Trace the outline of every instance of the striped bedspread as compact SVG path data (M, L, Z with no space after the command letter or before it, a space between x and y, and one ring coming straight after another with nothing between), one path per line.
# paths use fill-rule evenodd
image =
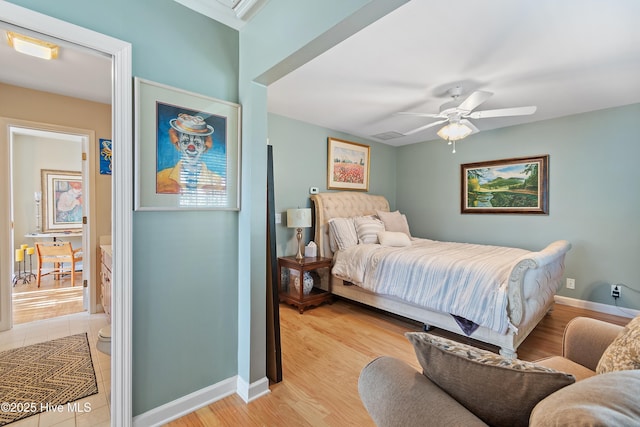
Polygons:
M506 287L509 274L513 266L530 252L522 249L484 245L436 241L413 238L411 247L384 247L378 244L358 245L336 253L332 273L338 277L376 293L394 296L411 303L435 310L459 316L500 333L506 333L509 327L507 315L507 298Z

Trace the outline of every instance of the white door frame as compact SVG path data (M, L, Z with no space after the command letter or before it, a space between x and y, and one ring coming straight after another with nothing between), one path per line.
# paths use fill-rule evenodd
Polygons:
M88 281L89 286L83 289L83 308L92 314L97 312L97 305L95 299L97 292L97 285L95 279L96 270L95 251L87 249L97 247L96 227L91 228L96 221L95 179L90 178L96 175L94 163L87 160L95 158L95 131L86 129L75 128L8 118L0 118L0 128L7 129L7 141L10 147L14 147L14 134L31 134L37 137L45 137L57 138L54 134L63 134L80 143L81 152L85 154L82 164L82 177L85 184L83 190L83 215L88 218L87 224L83 226L82 241L82 247L84 248L82 278ZM0 294L2 301L8 303L8 312L13 313L11 285L4 275L0 279ZM12 172L15 165L10 165L10 168L0 170L4 182L9 183L10 194L13 194ZM2 323L0 323L0 331L7 330L13 327L12 316L2 316ZM9 245L8 250L11 255L11 248L15 246L16 235L5 243ZM13 203L9 202L11 217L15 222L13 212ZM9 161L13 162L13 150L11 152ZM81 155L80 150L74 154Z
M112 299L111 416L111 425L132 426L132 357L131 353L132 307L132 263L132 193L133 172L132 79L131 44L24 8L5 1L0 0L0 15L2 21L60 39L104 53L112 57L113 75L112 124L113 157L112 194L112 211L113 283L118 284L113 288ZM0 241L7 241L11 232L7 215L8 203L1 199L0 225ZM12 270L10 254L6 253L5 245L0 245L0 281ZM7 313L3 304L0 308L0 321L12 313ZM5 167L8 160L6 156L0 156L0 167Z

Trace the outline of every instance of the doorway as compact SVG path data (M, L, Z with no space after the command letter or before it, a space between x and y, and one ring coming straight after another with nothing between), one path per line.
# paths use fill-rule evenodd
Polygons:
M118 288L113 291L112 340L111 375L111 425L128 426L132 424L131 385L131 338L132 267L127 261L131 259L132 243L131 238L133 193L130 184L133 180L132 137L133 133L132 112L132 48L129 43L26 9L8 2L0 2L0 14L3 22L34 31L42 35L57 38L82 47L92 49L111 58L112 94L113 186L112 206L113 224L113 259L112 274L114 283L118 283ZM0 182L0 242L11 242L9 187L8 182ZM6 243L0 246L0 281L10 280L11 258ZM10 312L7 301L10 296L3 292L0 296L0 329L10 327ZM5 135L0 135L0 168L8 169L9 155ZM3 134L7 127L1 126Z
M92 250L82 252L82 248L90 248L94 240L90 231L92 222L81 220L89 217L89 206L93 205L92 176L88 169L87 161L83 159L83 153L89 153L94 134L78 129L50 130L50 126L35 123L27 127L10 124L9 131L11 162L10 171L5 171L11 183L13 234L13 248L22 248L14 256L19 254L24 261L15 263L19 267L12 282L12 309L14 325L52 318L84 311L91 313L97 312L93 297L97 290L94 279ZM38 265L37 253L34 249L36 242L62 241L69 242L82 260L72 274L57 275L51 274L43 275L39 284L37 278ZM66 213L57 218L53 196L66 185L72 184L77 185L77 179L82 185L77 189L71 189L74 195L73 204ZM47 185L55 182L59 188ZM67 176L74 181L64 181Z

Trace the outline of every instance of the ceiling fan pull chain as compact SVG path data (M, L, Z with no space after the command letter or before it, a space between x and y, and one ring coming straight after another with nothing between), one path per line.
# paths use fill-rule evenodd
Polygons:
M453 146L452 153L456 153L455 143L455 139L452 144ZM451 141L450 142L451 144Z

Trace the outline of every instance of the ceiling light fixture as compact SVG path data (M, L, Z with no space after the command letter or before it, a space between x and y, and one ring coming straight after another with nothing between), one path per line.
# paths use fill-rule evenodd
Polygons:
M19 34L11 31L6 31L8 44L18 52L44 59L56 59L58 56L59 49L58 45L31 37Z
M455 146L455 142L468 136L474 131L471 128L464 124L457 121L452 120L450 123L440 129L437 133L437 135L444 139L448 141L449 145L453 145L452 153L456 153Z

